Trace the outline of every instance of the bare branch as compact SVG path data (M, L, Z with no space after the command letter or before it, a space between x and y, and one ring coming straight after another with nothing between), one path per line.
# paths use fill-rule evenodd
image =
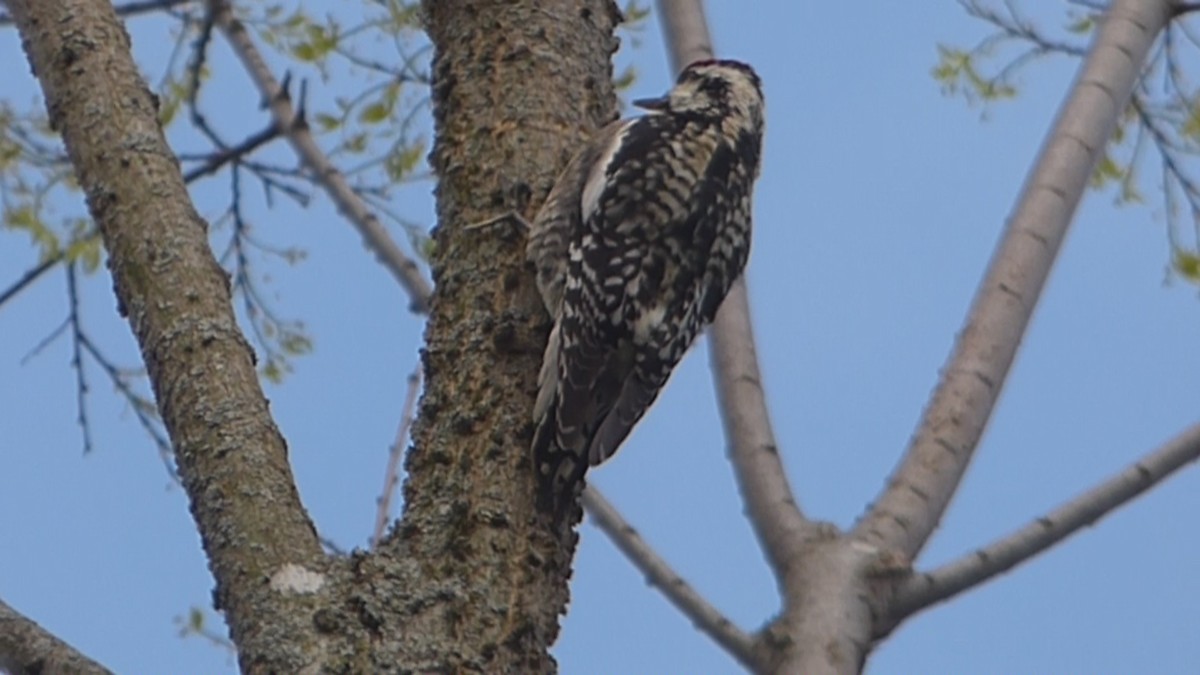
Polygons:
M156 413L154 402L136 391L129 382L130 372L117 367L112 361L101 352L87 335L83 333L79 343L108 377L113 386L126 401L143 430L155 444L161 462L172 481L179 483L179 476L174 464L174 454L169 442L161 429L161 422Z
M372 548L376 547L383 536L390 518L392 498L399 483L399 475L400 461L408 444L409 433L415 414L415 407L420 387L421 377L421 368L419 364L407 378L408 386L402 408L401 416L394 442L390 449L383 488L377 500L377 510L375 526L371 539Z
M87 413L86 399L89 389L82 354L82 344L85 338L81 323L76 272L76 264L72 262L66 265L69 306L69 321L72 339L72 354L71 365L76 373L77 421L81 428L85 454L90 453L93 448L90 423Z
M404 253L390 236L378 218L350 186L341 172L334 166L315 140L307 123L293 105L287 90L276 80L243 24L235 18L227 0L214 0L214 18L258 88L278 127L284 130L289 141L302 161L339 209L363 237L367 246L393 275L410 297L410 310L419 313L427 312L431 288L416 263Z
M56 265L63 260L64 256L61 253L47 258L26 272L15 282L2 292L0 292L0 307L10 300Z
M776 575L782 575L796 555L796 549L813 530L796 503L782 464L768 414L756 353L745 284L741 281L735 284L719 310L710 333L710 348L717 392L732 463L751 523ZM693 61L712 57L712 47L703 11L695 0L659 0L659 12L671 55L672 68L677 71Z
M214 174L225 165L231 162L240 164L242 159L281 135L277 123L273 122L260 131L247 137L239 144L231 147L221 146L215 151L206 155L202 164L187 171L184 175L185 182L189 184L200 177Z
M915 575L899 586L891 607L890 626L894 626L908 616L953 597L1029 560L1085 527L1091 525L1163 481L1177 471L1200 457L1200 425L1195 425L1117 474L1029 524L974 552L927 573Z
M754 652L754 638L740 629L696 591L670 567L604 497L589 486L582 495L582 503L596 527L608 536L612 542L646 577L648 583L656 588L699 629L751 671L761 670Z
M69 673L81 675L112 675L110 671L81 653L5 603L0 600L0 670L15 675L30 675L38 673Z
M971 459L989 419L1081 195L1127 103L1152 44L1170 17L1170 1L1116 0L1103 20L1075 83L1025 185L970 310L965 325L906 454L881 497L855 528L855 536L886 549L894 547L910 559L915 557L938 524Z

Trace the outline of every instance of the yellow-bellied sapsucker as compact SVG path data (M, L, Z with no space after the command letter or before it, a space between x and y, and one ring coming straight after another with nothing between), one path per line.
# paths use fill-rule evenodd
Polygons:
M657 396L673 369L705 325L709 323L747 262L751 231L751 191L759 172L764 108L760 79L748 65L728 59L691 63L663 98L633 102L650 114L614 122L600 131L567 165L531 226L527 255L537 269L537 284L554 323L539 377L533 457L546 497L560 507L581 488L584 471L612 456Z

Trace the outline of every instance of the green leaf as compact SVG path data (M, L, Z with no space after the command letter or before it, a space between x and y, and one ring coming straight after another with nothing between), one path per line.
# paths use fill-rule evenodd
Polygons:
M1180 129L1181 134L1192 139L1200 139L1200 105L1193 103Z
M419 140L410 145L389 155L386 164L386 169L390 179L397 182L403 179L410 174L417 168L425 154L426 150L424 142Z
M1080 35L1090 33L1096 26L1094 17L1090 16L1084 16L1069 24L1066 28L1069 32Z
M633 85L637 77L637 71L635 67L631 65L624 69L621 73L614 78L613 83L615 91L622 91L627 89Z
M81 263L85 272L89 274L95 272L99 265L101 257L101 244L98 237L87 237L74 240L68 247L65 253L66 260L73 262L77 261Z
M286 354L297 356L307 354L311 352L313 347L311 339L299 332L288 331L281 334L279 340L280 347Z
M41 249L43 257L47 258L59 252L59 239L51 229L44 223L31 205L23 205L18 207L7 210L4 215L4 221L7 226L13 229L27 231L32 239Z
M1172 269L1183 278L1193 284L1200 284L1200 255L1194 252L1178 247L1174 247L1172 253Z
M315 114L315 120L318 126L324 131L330 131L339 128L342 123L340 119L331 115L323 113Z
M262 376L274 384L279 384L282 382L285 372L283 368L276 359L271 358L267 360L262 369Z
M421 16L419 3L405 3L398 0L393 0L388 3L388 7L390 28L394 31L407 28L419 29L421 26L420 18Z
M1100 188L1107 184L1109 181L1121 179L1125 174L1125 168L1113 160L1111 156L1106 154L1101 158L1091 176L1090 183L1093 188Z
M300 43L295 45L291 48L292 54L301 61L310 62L316 61L319 57L317 48L310 43Z
M359 133L346 140L343 147L349 152L355 154L360 154L367 149L369 139L365 133Z
M359 121L366 124L376 124L385 121L391 115L391 107L385 101L380 101L365 107L360 113L358 117Z
M955 94L961 91L970 99L975 98L987 102L1013 98L1018 92L1014 86L999 79L986 77L977 70L972 53L956 48L938 45L939 60L931 72L932 77L940 83L944 94Z

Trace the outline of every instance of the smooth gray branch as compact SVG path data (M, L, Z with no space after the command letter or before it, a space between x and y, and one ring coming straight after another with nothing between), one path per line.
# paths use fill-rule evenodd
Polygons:
M0 670L14 675L32 675L40 673L68 673L82 675L112 675L110 671L81 653L5 603L0 600Z
M583 492L582 503L593 522L613 543L646 577L648 583L661 591L665 597L703 632L751 671L759 670L754 653L754 638L739 628L708 602L669 566L645 541L639 534L600 493L589 487Z
M978 445L1074 213L1093 170L1128 103L1152 43L1170 19L1171 1L1115 0L1099 28L1079 74L1034 165L967 316L966 322L907 452L882 495L855 528L855 536L882 548L895 548L913 560L937 526Z
M751 524L775 574L782 575L811 528L796 503L780 457L768 414L756 353L745 282L740 280L733 287L719 310L709 335L714 378L732 463ZM658 5L661 21L669 48L672 68L677 71L695 60L713 58L712 43L702 8L695 0L660 0Z
M307 123L297 111L290 98L289 92L276 80L244 25L233 16L228 0L213 0L214 21L228 40L264 99L279 128L285 130L287 139L317 182L329 196L340 212L359 232L368 247L392 274L409 295L411 311L423 314L427 312L432 290L416 262L401 250L376 215L351 187L340 170L332 163L316 141Z
M899 587L891 607L892 626L915 613L952 597L1037 556L1057 543L1106 516L1161 482L1186 465L1200 458L1200 424L1196 424L1115 475L1025 526L974 552L929 572L913 576Z

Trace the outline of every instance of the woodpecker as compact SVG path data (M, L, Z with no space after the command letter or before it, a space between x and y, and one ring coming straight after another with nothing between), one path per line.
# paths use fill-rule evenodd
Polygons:
M746 263L750 245L752 187L759 173L764 117L761 81L750 66L734 60L704 60L689 65L664 97L632 102L647 114L613 122L599 131L567 164L530 227L526 253L537 272L537 284L553 325L540 370L532 452L545 502L560 510L582 491L585 470L611 457L656 398L678 362L716 312Z

